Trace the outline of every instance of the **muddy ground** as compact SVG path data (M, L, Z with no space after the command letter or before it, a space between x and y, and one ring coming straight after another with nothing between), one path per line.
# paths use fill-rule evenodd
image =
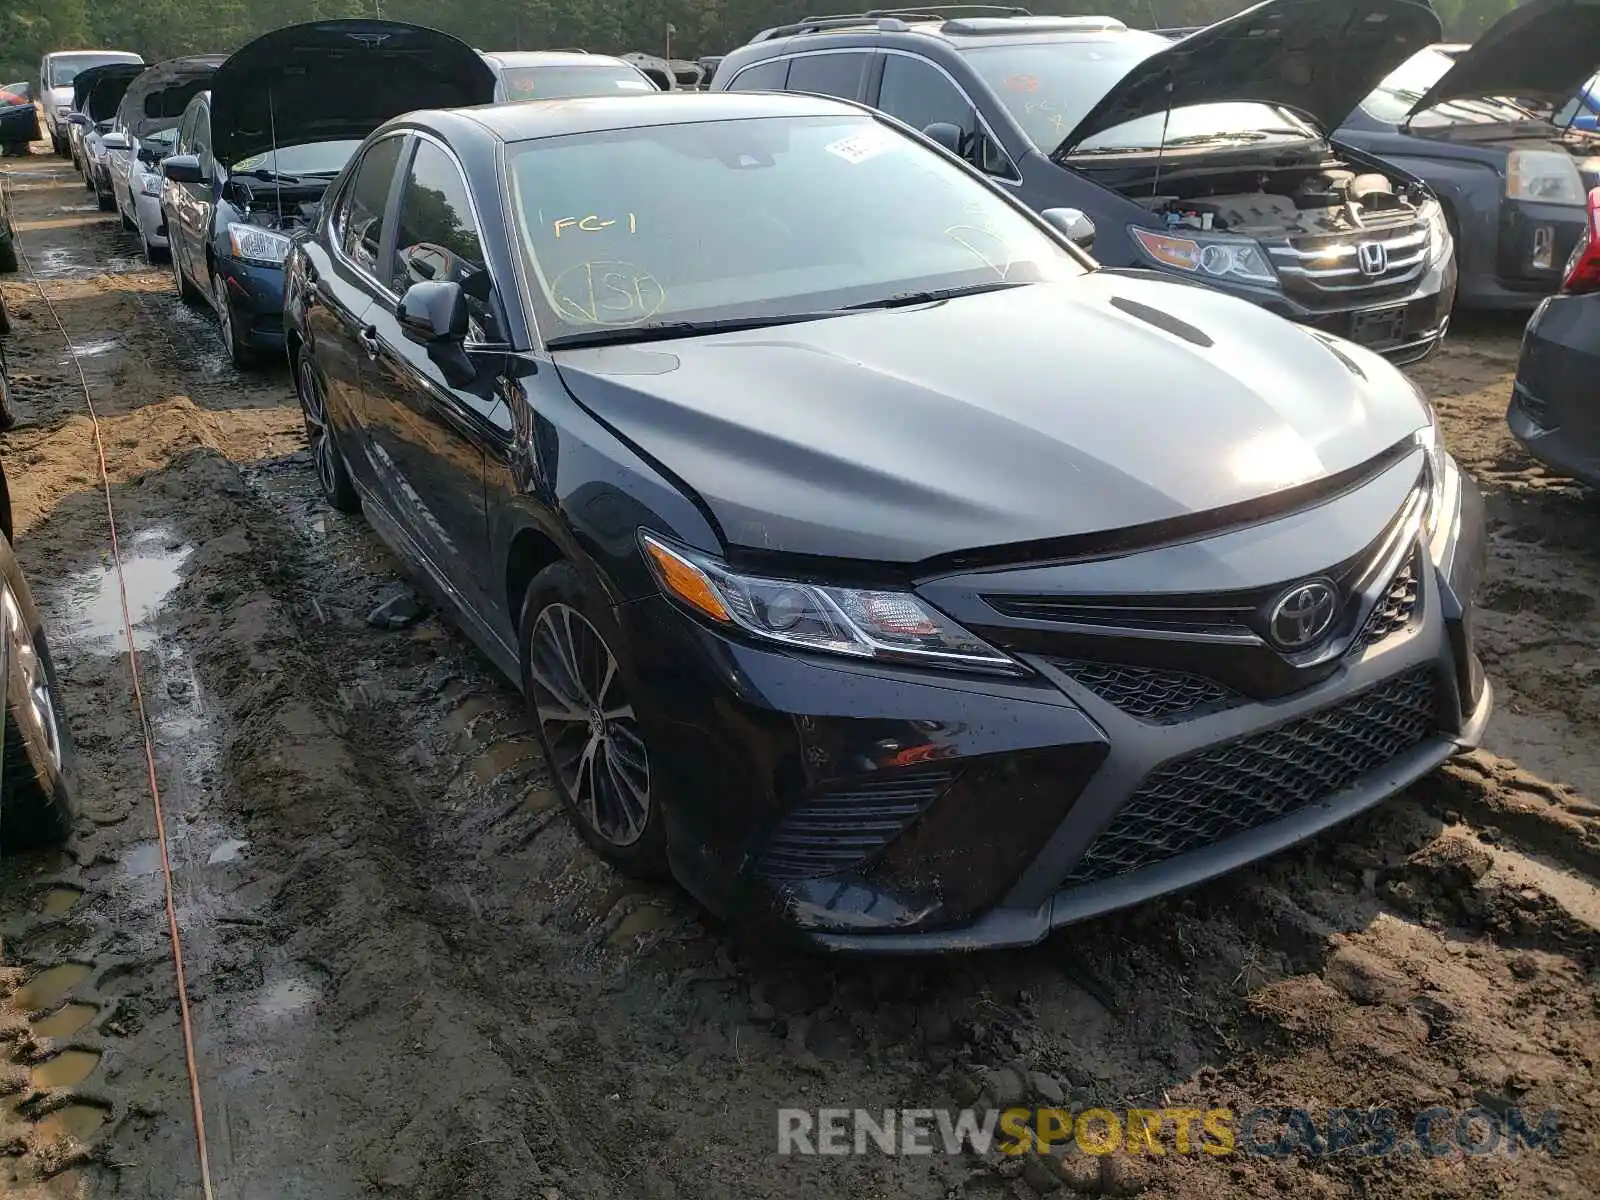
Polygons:
M1479 628L1500 701L1488 746L1331 837L1191 895L1069 930L1030 952L914 962L817 961L731 939L674 890L626 883L587 854L559 815L518 697L437 615L399 632L370 627L367 613L407 584L367 525L320 505L286 373L238 374L223 360L211 318L186 309L64 163L40 151L8 167L24 248L76 347L102 422L164 798L217 1196L234 1200L932 1197L1134 1194L1156 1198L1592 1196L1600 1173L1600 804L1600 503L1533 466L1507 438L1502 417L1519 332L1514 322L1466 323L1417 375L1438 404L1451 448L1489 492L1494 541ZM47 619L80 760L81 829L67 853L8 860L0 892L6 947L0 1194L168 1199L199 1195L192 1121L162 903L162 880L89 425L68 347L25 273L4 281L22 426L0 443L17 510L18 551ZM1082 1105L1343 1106L1560 1109L1562 1152L1374 1159L885 1157L777 1158L777 1107L957 1106L981 1099Z

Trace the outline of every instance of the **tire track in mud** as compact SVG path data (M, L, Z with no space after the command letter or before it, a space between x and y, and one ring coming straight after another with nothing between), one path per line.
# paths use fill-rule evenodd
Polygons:
M1495 753L1477 753L1333 836L1200 891L1067 931L1031 952L923 962L820 961L746 943L719 929L672 889L625 883L591 858L561 819L518 698L437 616L401 632L374 631L364 619L402 575L363 522L322 508L284 377L214 371L215 333L139 273L50 284L83 302L70 330L129 329L93 382L115 395L117 508L166 591L140 626L176 830L175 857L219 1180L235 1196L567 1197L981 1196L1142 1192L1151 1197L1277 1196L1287 1185L1315 1196L1579 1195L1600 1170L1593 1080L1597 1037L1596 792L1567 770L1561 787ZM136 778L124 770L134 735L117 666L80 620L104 540L73 473L72 405L35 402L37 427L6 443L7 466L30 454L24 562L66 636L67 706L90 774L75 861L48 867L84 892L63 918L41 918L7 940L26 974L90 958L97 965L66 1003L98 1003L83 1049L105 1048L87 1080L50 1100L109 1104L82 1178L105 1192L171 1200L193 1176L169 979L143 863L150 835ZM1564 1158L1331 1162L1292 1167L1252 1158L1092 1161L1078 1154L1019 1159L779 1159L772 1153L778 1105L878 1107L1036 1101L1081 1107L1140 1103L1327 1106L1515 1103L1562 1108L1572 1131ZM1595 635L1594 619L1545 572L1593 570L1592 550L1567 542L1568 493L1553 490L1498 518L1495 578L1551 593L1487 612L1483 628L1498 680L1544 670L1525 640ZM1441 400L1451 441L1490 428L1475 392ZM1471 383L1496 362L1467 343L1443 364ZM39 329L25 330L45 393L56 376ZM0 892L9 900L51 894L43 873ZM1566 740L1549 761L1577 762Z

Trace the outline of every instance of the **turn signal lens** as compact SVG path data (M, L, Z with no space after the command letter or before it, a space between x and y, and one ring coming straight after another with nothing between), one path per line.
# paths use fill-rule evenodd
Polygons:
M647 535L641 535L641 542L660 585L673 596L697 611L719 622L732 623L732 618L718 596L715 588L703 571L659 542Z
M1201 250L1197 241L1163 235L1135 228L1133 232L1147 253L1158 262L1174 268L1191 272L1199 270L1201 263Z

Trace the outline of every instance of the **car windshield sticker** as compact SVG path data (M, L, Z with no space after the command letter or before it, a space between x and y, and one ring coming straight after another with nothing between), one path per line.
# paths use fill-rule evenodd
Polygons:
M654 90L654 85L645 80L629 79L621 79L616 81L616 88L624 90Z
M885 135L873 131L851 136L832 143L826 146L825 150L853 164L858 164L879 155L889 148L890 143Z

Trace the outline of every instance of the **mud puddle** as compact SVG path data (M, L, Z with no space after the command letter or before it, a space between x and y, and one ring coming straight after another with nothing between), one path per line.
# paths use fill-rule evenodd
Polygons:
M159 527L140 531L121 548L121 572L111 563L87 570L71 578L55 607L65 615L64 626L58 638L125 643L124 595L136 650L152 649L158 637L152 623L181 581L181 570L194 548L181 543L170 528Z

